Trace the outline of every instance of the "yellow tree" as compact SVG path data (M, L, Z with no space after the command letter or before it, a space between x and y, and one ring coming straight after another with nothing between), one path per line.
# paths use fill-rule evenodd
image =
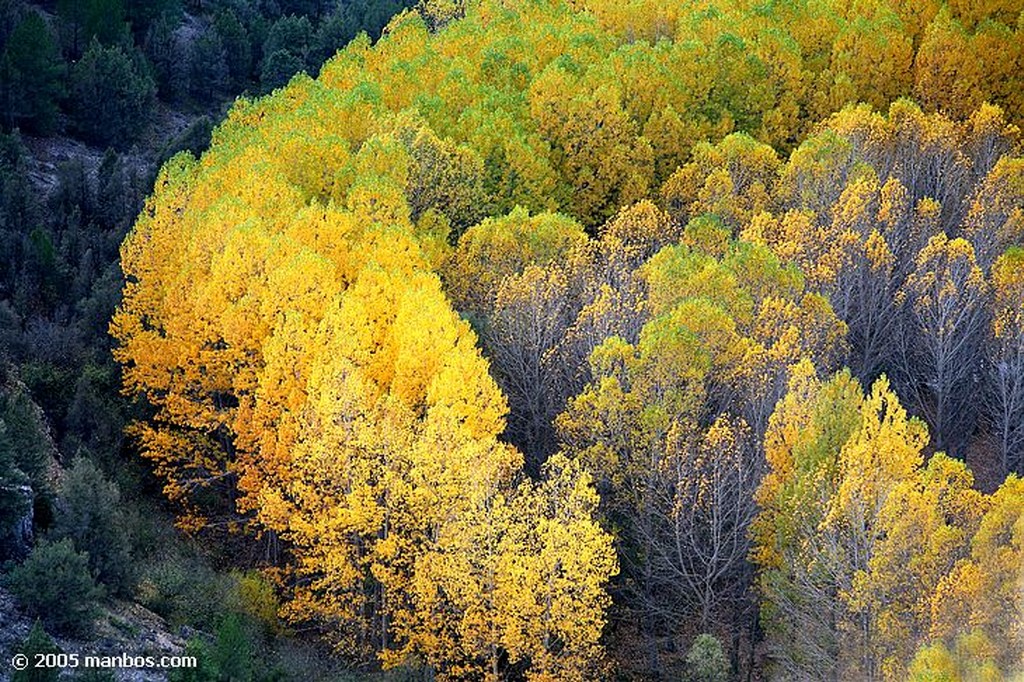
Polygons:
M605 582L618 572L618 562L612 547L612 539L595 521L598 499L589 475L578 463L559 454L550 458L544 468L544 479L530 495L528 486L515 508L517 517L535 519L535 523L521 525L503 545L497 596L501 609L495 620L504 630L504 645L512 657L523 656L530 660L527 679L547 682L557 680L587 680L603 674L603 654L599 641L605 623L604 610L611 602L604 590Z
M530 113L539 133L552 141L555 165L564 175L573 189L566 202L574 215L591 229L602 223L613 214L617 207L627 205L645 197L649 191L654 171L653 151L649 142L640 136L635 123L622 108L620 91L613 83L600 83L595 88L583 87L562 68L552 66L536 79L530 89Z
M961 658L991 659L996 670L987 679L1005 679L1024 670L1021 662L1024 648L1024 569L1024 481L1012 474L991 497L977 530L970 542L970 556L958 562L952 571L941 581L932 598L931 636L953 650L961 649L960 643L972 645Z
M834 527L824 523L841 478L840 450L859 428L862 395L860 385L845 372L822 384L809 361L796 367L789 381L789 389L771 417L764 445L768 469L754 496L760 509L751 526L752 547L751 556L758 568L757 588L761 597L760 610L771 664L783 677L843 679L841 625L848 617L839 597L841 576L850 572L838 563L836 553L839 540Z
M522 456L496 440L504 426L505 401L490 378L467 324L456 317L442 295L438 278L382 253L383 262L370 262L336 307L326 313L315 340L306 402L298 408L298 436L283 475L261 478L262 486L251 490L260 520L291 544L296 582L286 613L294 620L318 623L342 650L360 654L377 651L388 666L422 660L447 680L498 672L499 658L525 662L538 675L548 667L562 665L580 675L596 660L604 610L603 584L615 569L609 538L592 521L586 481L577 470L570 482L580 499L554 497L556 483L516 490L513 484ZM546 574L548 608L591 614L575 626L564 618L548 626L522 615L524 595L500 595L506 561L537 571L534 562L576 568L557 584ZM512 537L544 535L561 522L583 536L542 549L507 544ZM518 618L522 633L511 643L500 624ZM552 520L541 512L545 507L564 510ZM594 561L579 563L576 552L583 552ZM584 583L591 587L584 595L577 591Z
M839 568L837 584L840 598L845 604L849 615L839 627L848 648L844 667L848 675L877 680L881 672L881 658L877 649L878 628L877 615L865 601L859 589L861 576L867 571L877 550L875 539L880 514L896 486L914 475L923 462L922 450L927 444L928 434L924 424L908 417L884 377L877 381L860 407L860 428L840 450L840 479L823 524L838 536L833 559Z
M1024 241L1024 174L1024 159L1005 155L998 159L977 186L964 222L964 232L978 251L978 261L987 268L1003 250ZM1004 141L997 138L996 144Z
M691 162L681 167L662 185L661 194L669 211L676 219L684 222L708 212L715 215L736 234L757 212L774 209L775 188L781 163L775 151L745 134L737 133L728 136L716 145L705 143L694 146Z
M883 2L878 4L862 2L858 4L858 16L849 18L833 43L830 68L838 79L844 76L850 79L855 96L849 99L870 103L876 109L882 110L891 102L909 91L911 84L911 67L913 59L913 43L899 19Z
M762 613L773 661L785 675L799 676L817 670L832 679L899 679L916 647L930 627L929 601L935 588L965 551L966 541L978 524L980 495L971 489L972 478L962 465L937 455L926 470L921 467L928 434L922 422L908 417L883 376L865 397L847 372L822 385L807 364L793 374L789 393L773 415L765 446L770 469L756 495L762 509L753 525L754 559L759 566L758 586L764 599Z
M976 531L989 502L987 497L973 488L973 477L965 465L940 453L932 457L924 470L895 486L880 509L874 529L877 536L867 568L855 576L850 601L871 612L876 628L874 648L881 662L882 677L892 680L907 679L907 666L920 642L929 639L932 623L932 599L940 582L945 580L956 564L968 555L970 539Z
M520 274L529 265L543 266L565 255L569 249L585 240L586 236L581 227L575 220L558 214L543 213L532 216L524 209L517 208L505 216L487 219L469 229L462 235L450 260L442 269L448 293L459 310L486 317L493 310L498 289L506 278Z
M1014 247L1002 255L992 267L991 276L993 310L988 352L989 380L987 400L987 419L992 428L993 439L1000 454L1003 470L1008 473L1014 471L1020 474L1024 469L1024 310L1020 304L1024 297L1024 250Z
M625 581L618 595L647 646L646 668L653 671L665 664L657 652L657 642L693 617L707 627L720 617L737 617L742 610L747 526L752 515L751 494L759 474L757 440L793 364L807 354L828 365L842 340L842 329L823 298L804 295L800 273L783 265L764 247L729 243L728 230L691 220L682 244L663 248L638 271L649 297L645 307L650 316L633 341L611 336L590 355L590 381L556 421L564 447L592 467L603 495L602 509L608 522L621 529ZM720 253L718 259L701 251L703 247Z

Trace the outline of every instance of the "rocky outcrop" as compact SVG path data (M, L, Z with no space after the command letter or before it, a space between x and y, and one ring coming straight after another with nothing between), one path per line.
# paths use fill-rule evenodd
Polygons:
M52 499L61 473L57 450L45 416L13 369L0 361L0 561L23 559L31 550L36 530L35 512L41 500Z
M162 657L178 656L184 654L186 633L173 633L163 619L136 603L119 601L108 604L96 622L91 636L86 640L54 637L56 644L66 653L78 654L81 663L87 655L104 659L118 658L139 659L149 657L157 661ZM0 586L0 682L10 682L9 662L27 637L34 621L19 609L15 599ZM117 666L109 668L118 682L162 682L167 679L167 669Z
M0 529L0 560L13 559L17 561L23 559L31 550L34 538L34 491L30 485L14 485L10 486L1 486L0 494L14 501L17 507L25 510L4 527Z

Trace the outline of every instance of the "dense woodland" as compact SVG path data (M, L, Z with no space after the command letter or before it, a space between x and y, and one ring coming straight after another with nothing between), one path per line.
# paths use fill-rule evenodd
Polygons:
M282 642L304 642L323 659L370 674L417 680L1004 680L1024 674L1024 137L1024 9L1017 0L720 2L572 0L425 0L387 22L372 12L314 2L205 2L200 6L4 5L0 96L7 128L0 179L0 337L4 351L0 440L0 518L24 537L26 505L35 540L8 563L4 585L31 610L53 615L38 595L49 566L60 564L71 596L45 626L86 632L102 599L126 598L213 635L189 643L210 665L188 679L261 679L286 672L238 663L231 650L272 659ZM64 165L44 201L32 201L29 139L59 131L112 148L94 170ZM241 92L207 144L199 127L158 145L145 127L162 105L200 117ZM147 177L129 146L148 146L163 168ZM158 520L173 513L176 535Z

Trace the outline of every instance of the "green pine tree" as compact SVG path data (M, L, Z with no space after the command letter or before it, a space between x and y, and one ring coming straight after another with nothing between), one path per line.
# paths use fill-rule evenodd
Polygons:
M29 11L13 31L0 58L0 114L4 128L8 130L18 127L36 134L46 135L54 132L57 125L58 103L64 92L62 77L64 66L55 42L43 18L36 11Z
M22 645L16 653L26 656L28 660L28 667L22 670L15 670L11 677L11 682L56 682L59 678L60 669L55 667L37 667L33 665L38 655L58 654L62 651L45 631L37 619L28 636Z
M128 147L144 124L155 94L155 85L139 60L133 58L120 47L106 47L94 39L87 51L72 69L71 78L72 107L79 132L91 142L118 147Z

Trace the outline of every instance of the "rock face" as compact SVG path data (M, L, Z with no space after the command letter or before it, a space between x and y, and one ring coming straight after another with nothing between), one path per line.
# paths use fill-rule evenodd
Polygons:
M58 451L50 432L46 417L12 367L8 366L0 358L0 561L23 559L31 550L34 541L37 504L51 499L61 472L58 457Z
M20 501L18 506L27 509L6 528L0 528L0 561L11 559L19 561L25 558L31 550L34 538L34 493L32 487L27 485L20 485L6 491L15 499Z

